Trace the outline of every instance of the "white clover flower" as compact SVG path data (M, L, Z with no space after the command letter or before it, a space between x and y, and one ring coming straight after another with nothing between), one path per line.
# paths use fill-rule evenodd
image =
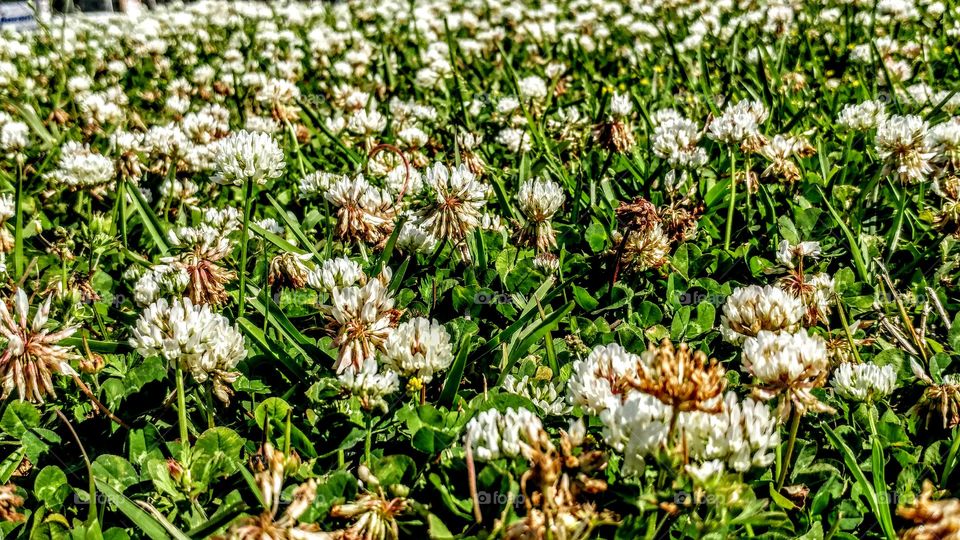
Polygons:
M769 467L774 461L774 450L780 443L778 419L764 402L749 398L741 401L732 390L724 396L723 412L716 414L697 412L682 413L676 423L685 440L690 457L699 460L722 460L729 469L738 472L745 472L753 468Z
M399 388L399 379L396 372L388 370L380 372L374 358L366 358L359 369L351 365L338 375L341 386L359 399L362 407L366 410L379 409L386 414L388 407L385 397L396 392Z
M318 268L308 273L308 283L312 288L332 294L334 290L353 286L361 280L364 276L361 266L357 262L345 257L340 257L323 261Z
M544 222L551 219L564 202L565 194L561 186L552 180L536 178L525 181L520 187L518 194L519 208L531 222Z
M285 168L284 155L277 142L269 135L262 133L252 133L241 129L216 143L215 160L216 171L211 180L221 184L243 185L248 181L261 186L281 176Z
M169 300L161 298L149 306L142 312L133 329L130 344L143 357L160 356L172 364L177 364L186 372L190 373L197 382L212 381L214 394L224 402L228 402L231 391L227 385L235 381L239 374L235 369L237 365L246 355L243 337L235 326L231 325L227 318L212 311L208 305L195 306L189 298Z
M670 419L673 414L673 408L650 394L639 392L629 392L622 403L602 411L598 416L604 425L603 434L605 442L616 450L623 452L625 459L625 468L636 470L636 466L643 462L643 458L660 449L667 441ZM615 396L618 404L621 397Z
M242 226L242 213L236 208L228 206L221 208L209 207L203 209L203 222L218 230L222 231L225 234L229 234L230 232L240 230Z
M12 314L4 301L0 301L0 336L3 340L3 350L0 356L0 378L3 390L1 399L6 399L16 390L19 399L42 403L45 396L55 397L52 375L78 375L69 362L80 358L72 346L59 345L61 341L72 336L77 330L77 326L65 326L56 331L46 328L51 307L52 294L39 306L33 317L29 317L30 306L26 292L18 287L12 297Z
M464 165L450 168L439 162L425 171L424 184L429 191L417 215L420 228L439 239L446 239L459 242L470 232L480 225L480 212L486 203L486 197L489 187Z
M712 460L699 463L691 463L684 466L684 470L690 477L693 481L695 485L702 486L706 486L711 484L723 475L725 468L724 462L717 460Z
M371 278L363 287L355 285L341 288L334 288L331 292L331 304L322 308L332 320L331 325L336 333L332 344L340 349L335 368L338 373L342 372L350 366L357 370L367 360L374 357L377 351L382 352L385 342L394 329L396 312L393 308L395 300L383 281ZM388 281L389 272L381 278Z
M504 391L528 398L535 405L544 412L550 415L562 416L569 413L571 408L565 401L564 397L558 393L556 385L547 380L535 380L526 375L520 378L510 374L505 377L502 387Z
M523 408L517 409L509 408L502 412L492 409L480 412L467 423L465 430L464 445L470 447L476 459L483 461L490 461L505 457L510 458L519 456L543 429L541 420L535 413Z
M376 110L369 112L363 109L361 109L354 112L350 117L347 123L347 129L359 135L370 136L380 133L386 128L387 118Z
M3 223L15 215L16 206L14 196L8 193L0 195L0 223Z
M606 410L617 410L622 404L623 396L614 386L625 377L635 377L641 358L637 355L629 352L616 343L609 345L595 347L586 359L574 362L571 376L567 386L567 396L571 404L581 406L588 414L597 415Z
M795 245L787 240L782 240L778 247L777 256L777 261L784 266L788 268L794 268L794 259L808 257L812 259L816 259L820 257L821 249L819 242L815 241L805 241Z
M499 114L507 115L519 109L520 107L520 102L514 97L504 97L499 100L496 105L496 109Z
M748 100L744 100L732 105L728 105L720 116L710 123L708 133L710 137L720 143L736 145L743 147L754 147L759 150L763 137L760 131L760 127L767 118L768 112L762 103Z
M504 146L513 153L528 152L532 147L530 134L521 129L508 127L502 129L498 134L496 139L498 143Z
M621 94L618 92L614 92L610 104L610 111L612 115L622 118L630 115L633 111L633 104L630 98L629 94Z
M438 241L435 237L423 229L412 219L408 219L402 226L396 242L396 247L399 249L409 253L414 253L418 252L427 253L431 252L436 248Z
M518 85L519 93L524 100L531 100L538 101L546 98L548 90L545 81L537 76L529 76L519 80Z
M346 239L358 239L373 243L380 242L392 232L392 225L395 214L395 205L392 197L388 190L371 185L361 173L354 178L345 177L332 184L325 194L325 198L337 208L337 231L340 237Z
M30 131L28 125L22 122L9 122L4 124L0 130L0 148L8 152L18 151L24 149L29 144L29 135Z
M306 196L323 195L335 184L348 178L346 175L339 174L322 171L318 171L308 174L300 179L299 184L299 189L301 196Z
M698 169L707 163L707 152L698 146L701 131L697 123L679 116L669 116L665 115L655 124L652 139L652 148L655 155L666 160L671 167L683 169Z
M54 182L62 184L72 189L92 188L94 192L100 191L108 184L114 180L115 174L114 162L109 158L92 152L88 145L84 145L71 140L62 146L57 168L45 176Z
M812 336L803 331L796 333L777 333L761 330L757 336L748 338L743 342L742 359L742 369L758 380L760 385L754 388L753 395L759 399L766 401L783 394L779 401L778 412L781 419L786 420L793 405L801 415L807 412L832 412L830 408L820 402L810 391L825 384L829 374L830 364L826 343L820 336Z
M245 122L244 129L249 132L257 132L271 135L279 133L283 128L279 121L271 117L266 117L254 115L247 115Z
M862 103L853 105L845 105L839 114L837 120L837 124L844 128L855 131L866 131L874 129L887 118L884 102L873 100L867 100Z
M804 314L804 306L802 301L791 294L775 286L763 286L752 285L735 289L727 299L722 309L720 330L725 340L731 343L740 344L745 338L756 336L760 331L779 332L792 332L798 329Z
M283 226L278 223L276 219L267 217L254 222L257 226L269 232L282 237L285 231ZM247 231L251 238L257 236L251 231Z
M449 334L443 326L435 320L431 320L421 317L417 317L399 325L388 338L384 346L385 351L383 357L385 364L406 377L417 377L424 383L429 383L435 374L445 371L453 363L454 355Z
M896 371L892 365L878 366L874 364L864 364L842 363L834 372L831 382L837 393L849 400L861 402L873 402L884 398L892 393L896 389L897 375Z
M825 273L818 273L807 278L806 283L808 290L802 297L808 309L808 320L826 320L826 316L830 315L830 307L836 303L836 297L835 282L833 277Z
M932 160L941 167L951 171L960 170L960 117L954 117L947 121L936 125L931 128L928 135L929 143L935 156Z
M885 162L885 170L889 173L894 173L905 184L923 181L932 171L931 160L935 155L928 145L928 123L920 117L913 115L904 116L894 115L885 119L878 125L875 140L876 152Z
M181 295L189 283L189 275L183 266L174 264L159 264L152 267L141 275L133 287L134 301L140 306L146 306L152 303L162 296Z

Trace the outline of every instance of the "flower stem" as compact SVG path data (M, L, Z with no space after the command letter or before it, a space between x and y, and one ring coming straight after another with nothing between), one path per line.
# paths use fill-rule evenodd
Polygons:
M364 453L365 463L369 465L371 462L372 433L373 420L372 415L368 415L366 423L367 430L366 435L364 449Z
M248 178L245 182L244 193L244 206L241 237L240 241L241 249L240 261L238 265L239 281L239 287L237 317L243 317L245 305L246 268L248 235L248 225L250 217L253 199L253 184L252 180Z
M213 429L215 426L214 410L213 389L212 385L208 385L204 393L205 397L207 417L208 428Z
M729 153L730 157L730 163L731 173L730 186L724 242L724 249L728 251L730 248L732 233L732 228L735 210L736 192L736 169L735 154L732 148Z
M89 496L88 519L89 524L97 520L97 496L95 478L91 463L87 454L72 424L62 411L55 409L55 412L61 420L67 427L79 449L88 473L88 492Z
M871 473L877 504L876 510L881 527L888 538L896 538L896 535L890 511L889 496L885 479L885 462L883 457L882 442L877 431L875 414L879 414L876 408L871 404L867 412L871 437Z
M176 380L178 419L181 443L185 455L188 451L189 447L189 435L187 423L186 402L185 394L184 377L182 367L177 363L175 376Z
M794 407L791 421L786 449L781 462L781 469L777 484L778 491L783 487L787 478L798 431L801 415L798 409Z
M15 200L15 227L14 266L17 278L22 276L24 270L23 251L23 214L22 210L23 186L23 166L19 158L17 161L17 174Z
M885 262L889 263L900 241L905 214L906 207L908 200L908 195L906 185L900 193L899 200L899 205L894 224L893 234L888 253ZM896 194L896 190L894 190L895 196Z

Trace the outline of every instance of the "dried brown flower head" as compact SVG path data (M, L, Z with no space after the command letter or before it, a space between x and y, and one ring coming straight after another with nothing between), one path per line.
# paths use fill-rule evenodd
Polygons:
M300 540L308 538L334 538L334 534L322 532L316 524L299 523L299 518L310 506L316 497L317 483L315 479L308 480L295 489L290 504L280 513L281 494L285 472L299 464L299 459L295 454L287 455L277 450L269 443L265 443L252 461L256 481L267 508L259 515L240 518L232 524L225 534L219 538L225 540Z
M705 208L702 203L693 206L689 208L681 204L671 204L663 207L659 213L664 230L671 242L679 243L691 240L696 236L698 229L698 222Z
M635 140L632 132L632 128L626 123L619 120L610 120L596 125L593 132L594 140L604 148L611 152L624 153L631 149L635 144Z
M304 265L303 261L309 259L309 255L304 256L290 252L284 252L274 257L270 263L268 273L268 284L278 288L302 289L306 284L309 269Z
M722 411L722 394L726 386L725 369L714 359L709 359L703 351L692 351L685 342L676 347L665 338L659 346L650 345L641 357L637 372L637 379L629 379L623 382L631 387L655 397L678 412L697 411L716 413Z
M395 540L399 538L399 528L395 518L406 511L408 507L408 500L400 497L388 499L381 493L376 494L368 492L361 495L353 502L345 504L334 506L330 513L332 517L352 520L351 525L342 531L337 531L341 538L348 539L381 540Z
M657 224L661 222L661 217L656 207L649 201L641 197L639 197L629 202L621 202L615 211L618 224L621 228L645 231L651 229Z
M182 263L189 276L189 282L187 288L187 294L194 303L200 305L204 304L219 305L225 304L229 298L224 285L236 278L235 272L225 269L212 260L191 253L183 257Z
M934 494L934 486L929 480L925 480L919 497L914 503L897 509L897 515L913 522L917 525L902 532L900 537L904 540L960 540L960 500L954 498L935 501L932 498Z
M960 376L953 374L944 376L942 383L938 384L926 377L928 385L920 399L911 410L916 413L922 410L927 410L927 425L930 419L938 412L942 418L944 429L952 428L960 425Z
M584 500L586 496L603 492L608 488L604 479L598 477L606 467L606 459L601 451L593 450L575 451L582 441L582 434L572 435L562 431L559 448L550 440L547 433L539 426L530 426L529 443L521 451L529 463L529 469L521 476L521 491L527 514L520 520L509 525L503 537L511 539L542 539L549 538L582 539L590 538L593 531L599 525L616 523L617 517L609 511L598 512L592 503Z
M11 522L19 522L23 521L27 518L17 510L25 503L23 498L17 494L15 485L11 484L0 486L0 521Z
M3 382L3 396L5 400L15 389L21 400L43 402L45 396L55 396L51 374L77 375L70 365L71 360L79 359L79 355L70 347L59 345L61 341L71 336L76 331L76 327L67 327L55 332L43 328L48 320L52 296L48 296L32 319L28 317L29 305L26 293L18 288L13 297L13 315L8 309L6 303L0 302L0 334L6 342L0 358L0 376Z

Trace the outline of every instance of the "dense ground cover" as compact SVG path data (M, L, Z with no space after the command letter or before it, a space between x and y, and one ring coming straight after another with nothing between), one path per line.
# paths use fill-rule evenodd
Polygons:
M0 538L302 538L490 537L529 538L959 538L960 415L958 249L960 219L960 5L922 0L549 2L361 1L315 4L197 3L140 15L54 18L32 33L0 39L0 379Z

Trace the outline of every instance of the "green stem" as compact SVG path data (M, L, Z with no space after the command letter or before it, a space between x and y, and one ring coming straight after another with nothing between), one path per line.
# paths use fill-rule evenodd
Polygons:
M787 446L781 462L781 468L779 477L777 483L778 492L784 485L787 478L798 431L801 415L798 409L794 406L789 432Z
M208 385L204 393L205 397L207 417L208 428L212 429L215 427L214 408L213 393L213 389L212 385Z
M252 207L254 186L252 180L248 178L245 182L244 191L244 206L242 227L240 243L241 243L241 251L240 260L238 265L239 281L239 287L237 317L243 317L245 305L246 268L248 235L248 225Z
M724 242L724 250L729 251L731 242L733 221L735 212L736 190L736 167L734 150L731 148L729 153L730 159L731 175L727 214Z
M270 317L271 294L269 280L269 262L268 251L265 244L260 247L263 249L263 253L264 275L262 289L263 293L264 319L262 330L265 336L267 333ZM279 307L280 298L278 297L277 302Z
M844 332L853 355L857 363L862 363L857 347L852 334L850 328L841 299L840 299L839 295L835 295L835 300L839 317L843 326Z
M364 449L365 463L369 465L371 461L372 433L373 419L372 415L368 415L366 423L367 430L366 435Z
M178 411L178 419L181 443L183 450L185 456L189 448L189 435L187 421L186 402L183 370L181 366L177 363L175 376L176 378L177 403Z
M907 190L905 186L900 195L899 207L897 213L895 221L893 235L885 262L889 263L896 249L901 237L902 229L908 197Z
M287 412L285 424L284 443L284 454L289 457L290 454L291 444L292 422L292 410L288 410Z
M941 484L946 485L947 481L955 466L955 462L957 457L958 451L960 451L960 429L954 429L953 433L954 437L946 459L944 463L944 468L941 479Z
M17 278L22 276L24 270L23 251L23 214L22 210L23 186L23 166L19 158L17 161L17 177L15 199L15 229L14 266Z
M887 538L892 540L896 538L892 517L890 513L889 496L885 480L885 464L882 451L882 445L877 430L874 414L880 414L872 404L867 412L871 437L871 470L875 493L877 500L877 518Z

